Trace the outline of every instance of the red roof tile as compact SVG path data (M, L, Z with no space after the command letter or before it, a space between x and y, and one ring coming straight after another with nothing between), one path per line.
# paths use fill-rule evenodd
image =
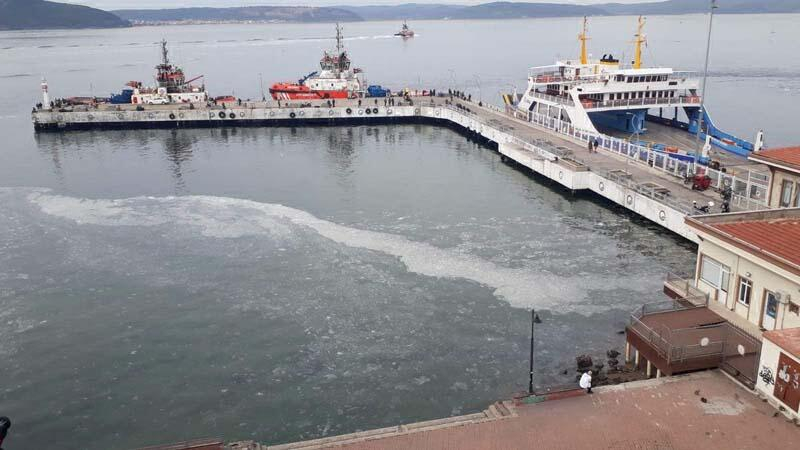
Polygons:
M781 218L777 219L732 222L708 223L708 226L728 235L745 243L756 250L778 258L796 267L800 267L800 218Z
M763 333L763 337L774 343L786 352L792 354L795 358L800 358L800 328L793 328L789 329L769 331Z
M778 148L759 151L750 155L750 159L767 164L776 164L785 166L800 171L800 147L788 147L784 148Z

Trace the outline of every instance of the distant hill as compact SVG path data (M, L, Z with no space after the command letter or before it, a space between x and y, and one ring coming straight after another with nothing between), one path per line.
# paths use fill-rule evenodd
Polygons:
M326 7L282 6L254 6L250 7L212 8L187 8L148 10L117 10L112 13L132 22L139 23L191 22L336 22L350 22L364 20L358 15L345 9Z
M84 6L65 4L40 0L0 0L0 30L48 29L85 28L112 28L129 26L130 23L109 12Z
M631 4L608 3L589 6L551 3L494 2L471 6L444 4L418 4L412 3L389 6L339 6L338 8L350 11L366 20L476 19L504 19L538 17L559 17L613 15L666 15L700 13L708 12L709 0L666 0L668 1ZM800 0L719 0L719 8L716 13L725 14L756 13L800 13Z
M709 0L669 0L660 2L635 4L616 4L612 3L596 5L612 15L636 15L641 14L660 15L700 13L709 11ZM722 14L735 14L784 13L800 13L800 0L719 0L716 12Z

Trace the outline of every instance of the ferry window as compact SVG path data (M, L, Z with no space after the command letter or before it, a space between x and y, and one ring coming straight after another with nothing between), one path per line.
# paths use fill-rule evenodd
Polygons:
M700 270L700 279L709 285L727 292L729 283L730 273L730 268L703 254Z
M794 187L794 183L789 180L783 180L779 207L789 207L791 203L792 193Z
M631 78L630 76L626 78L627 83L631 83L632 81L632 76Z
M627 99L625 100L629 99L629 93L624 93L624 99Z
M739 277L738 298L739 303L749 306L750 304L752 289L752 281L743 277Z

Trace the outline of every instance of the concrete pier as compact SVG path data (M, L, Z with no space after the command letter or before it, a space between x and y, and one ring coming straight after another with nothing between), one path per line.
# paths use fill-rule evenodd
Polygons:
M596 152L588 152L587 143L593 137L551 119L539 119L533 122L513 117L494 107L441 97L413 97L409 103L395 97L396 105L386 104L385 99L337 100L335 108L324 102L308 103L304 106L283 104L279 107L275 102L249 102L227 106L185 105L148 105L137 109L135 105L105 105L98 107L77 106L70 110L33 110L32 117L36 131L59 131L79 129L214 127L259 126L343 125L389 123L428 123L453 127L496 148L505 160L509 160L574 192L582 191L591 192L629 210L691 241L698 242L697 236L684 223L684 216L701 213L692 206L694 201L703 206L710 201L720 202L719 194L709 191L694 191L684 184L681 174L688 168L665 156L647 154L638 149L633 153L613 138L601 138L602 144Z

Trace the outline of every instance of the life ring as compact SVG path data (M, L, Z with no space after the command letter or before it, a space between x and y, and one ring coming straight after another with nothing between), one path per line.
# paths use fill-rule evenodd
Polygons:
M659 213L659 217L661 221L665 221L666 217L666 214L664 210L661 210Z
M269 115L270 117L274 117L275 116L275 112L274 111L270 111Z
M93 121L94 117L92 114L88 114L87 117L87 119L91 121L92 119Z
M371 109L367 108L365 111L367 115L371 114L372 110L371 112Z
M289 114L290 118L294 119L296 116L297 115L293 112L292 112Z
M329 110L329 116L333 116L334 115L334 111L333 110Z
M215 115L213 112L209 112L209 118L212 119L216 116Z
M363 114L363 110L361 109L359 109L358 112L359 115L362 115Z
M351 108L347 108L346 111L346 113L349 114L347 115L352 114L352 110Z
M182 120L185 116L184 113L179 113L179 116Z
M372 110L373 114L378 114L379 111L378 108L373 108Z
M304 111L301 111L297 114L302 117L305 114Z
M229 114L229 118L231 119L235 119L236 118L236 114L232 112Z
M600 181L598 186L600 191L604 191L604 182Z
M64 120L64 116L59 114L59 115L56 116L57 121L62 122Z
M175 120L176 117L174 113L170 113L169 116L169 117L171 120Z
M241 118L245 117L245 113L243 112L241 112L237 115Z
M155 114L153 113L148 113L147 117L151 119L155 118Z
M226 112L222 111L218 113L219 118L220 118L224 119L225 117L225 113Z
M419 108L415 108L414 112L417 116L418 115L420 114L420 110Z
M118 119L123 120L125 117L123 113L118 113L117 115Z
M393 112L392 109L387 109L386 113L388 114L386 115L392 115Z

